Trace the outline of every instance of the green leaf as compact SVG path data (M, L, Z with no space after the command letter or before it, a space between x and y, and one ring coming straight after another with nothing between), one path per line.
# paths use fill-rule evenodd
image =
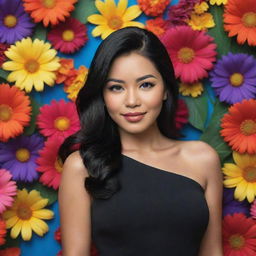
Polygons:
M37 37L37 39L45 41L47 33L47 29L40 23L38 23L35 28L34 31L32 38L32 39L36 39Z
M204 92L201 96L196 98L188 97L183 97L183 98L186 102L189 112L189 123L196 128L202 131L204 130L207 117L208 108L207 97L206 93Z
M77 19L84 24L88 22L87 19L91 14L97 13L97 9L95 5L95 0L79 0L75 5L75 9L72 13L71 16Z
M0 68L0 77L6 80L7 80L7 77L8 75L10 73Z

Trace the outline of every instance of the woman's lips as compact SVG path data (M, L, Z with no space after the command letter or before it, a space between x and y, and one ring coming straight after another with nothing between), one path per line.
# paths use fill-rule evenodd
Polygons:
M127 114L123 115L126 120L130 122L138 122L143 119L143 118L145 114L146 113L142 113L138 114Z

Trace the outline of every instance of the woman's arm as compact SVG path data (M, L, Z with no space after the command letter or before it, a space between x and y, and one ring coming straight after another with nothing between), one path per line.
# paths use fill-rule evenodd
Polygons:
M62 247L63 256L90 256L91 234L91 222L90 211L91 199L84 187L84 178L89 175L83 164L82 160L78 151L71 154L66 160L64 164L58 194L60 220Z

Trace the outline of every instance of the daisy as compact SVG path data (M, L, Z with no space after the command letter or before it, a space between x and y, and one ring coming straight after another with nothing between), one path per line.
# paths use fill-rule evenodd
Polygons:
M10 247L12 248L7 248L3 250L0 250L0 255L3 256L21 256L21 252L20 248L16 247Z
M61 23L53 28L48 34L48 39L52 44L55 49L60 51L60 52L69 54L77 51L86 43L88 39L86 26L83 24L78 20L70 17L63 23Z
M222 57L216 64L213 71L210 74L212 84L211 84L220 100L231 104L242 101L244 99L256 98L256 59L249 55L240 53L234 54L230 53L227 55Z
M176 127L177 129L181 129L187 122L188 124L188 111L187 106L184 100L180 99L178 101L178 108L176 113L175 120Z
M198 82L190 84L188 83L180 83L179 88L179 92L184 96L188 96L197 97L201 95L203 91L204 90L203 85L201 82Z
M226 142L231 146L233 150L237 151L242 154L243 153L256 154L256 110L255 112L256 106L256 100L252 99L248 100L244 100L241 102L235 104L228 109L228 113L224 115L221 121L221 125L222 129L220 132Z
M14 44L17 40L21 40L23 38L31 35L34 27L35 25L31 20L29 16L24 10L24 8L21 1L17 0L2 0L0 3L0 42L3 43Z
M40 22L42 21L45 27L49 25L49 24L53 25L57 25L60 21L64 21L66 17L69 17L71 12L75 9L74 4L78 1L76 0L23 0L24 4L23 3L25 10L29 13L36 23Z
M4 169L0 169L0 214L2 214L7 208L11 206L14 200L14 198L12 198L16 195L17 189L16 183L15 181L11 181L12 176L10 172Z
M251 203L254 199L256 195L256 155L240 154L236 152L233 152L233 157L235 164L229 163L225 163L222 169L224 174L224 179L223 184L228 188L236 188L234 194L235 199L242 201L246 198Z
M21 136L15 139L11 140L7 143L0 144L0 150L1 160L0 158L2 168L8 169L12 174L13 178L12 179L17 181L32 182L38 178L38 174L36 171L37 164L36 166L35 159L39 156L38 152L43 146L43 139L34 133L33 135L29 136Z
M80 128L79 118L77 113L75 104L72 102L66 102L62 99L58 102L53 100L50 105L45 105L40 108L40 112L37 118L37 124L40 129L40 133L47 137L56 137L65 138L77 132Z
M145 28L150 31L154 33L156 36L160 36L164 34L167 28L167 24L166 20L162 19L164 18L158 17L154 19L150 19L146 21L146 26Z
M23 240L27 241L31 239L32 233L32 229L38 236L43 236L48 230L48 225L41 219L52 219L54 215L52 211L44 208L48 203L49 199L42 198L39 191L33 190L29 192L25 189L19 190L15 201L12 207L8 210L3 213L3 217L6 221L7 229L11 229L10 235L15 240L20 233Z
M198 81L198 80L208 76L208 70L212 69L213 63L216 59L216 44L213 43L213 38L208 35L202 31L196 31L192 30L189 26L179 26L168 29L166 32L161 38L162 41L166 47L174 66L176 78L180 78L181 82L186 83L193 83Z
M155 1L149 0L138 0L138 4L140 8L146 15L151 16L157 16L163 13L168 5L170 4L170 0L153 0Z
M20 41L16 42L16 44L11 46L5 53L7 57L12 61L3 62L2 68L9 71L13 71L8 75L7 80L10 82L15 82L15 85L21 89L25 89L27 93L30 92L34 86L37 91L42 91L44 88L44 83L52 87L56 78L55 72L60 66L58 57L56 57L57 52L53 49L50 49L51 45L50 44L38 39L33 40L32 42L31 38L25 38Z
M24 92L20 91L17 87L6 84L0 84L0 141L6 142L11 138L13 138L19 135L23 132L24 126L28 125L30 120L31 110L30 101L28 96L26 96Z
M246 40L250 46L256 46L256 7L255 0L229 0L225 6L224 19L224 28L228 33L229 37L237 36L237 42L240 44L244 44Z
M253 256L256 252L256 224L254 220L250 218L247 218L244 214L240 213L236 213L233 215L228 215L224 217L223 222L223 243L224 255L234 256L243 255Z
M7 232L6 229L6 224L4 220L0 219L0 245L1 245L5 244L6 240L5 237Z
M101 0L96 0L95 3L96 7L101 14L95 14L91 15L87 18L90 23L98 25L93 29L92 34L94 37L101 36L102 39L104 39L113 32L119 29L130 26L134 26L144 28L144 24L136 21L131 21L137 17L142 13L138 5L134 5L127 8L128 0L119 0L118 5L115 4L114 0L105 0L105 2L99 1Z

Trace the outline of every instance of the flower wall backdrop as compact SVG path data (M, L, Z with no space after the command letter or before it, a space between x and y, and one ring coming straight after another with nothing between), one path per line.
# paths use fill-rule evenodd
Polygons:
M255 0L115 0L0 0L0 247L0 255L61 255L61 233L59 222L57 195L63 164L58 156L58 149L65 138L79 129L79 122L74 103L78 92L84 84L93 55L100 42L115 30L128 26L136 26L148 29L157 35L166 47L173 62L180 93L179 108L176 117L176 126L182 130L185 140L196 139L209 143L219 154L222 164L224 192L223 201L223 247L225 255L256 255L256 53L256 9ZM97 255L97 249L92 245L91 255Z

